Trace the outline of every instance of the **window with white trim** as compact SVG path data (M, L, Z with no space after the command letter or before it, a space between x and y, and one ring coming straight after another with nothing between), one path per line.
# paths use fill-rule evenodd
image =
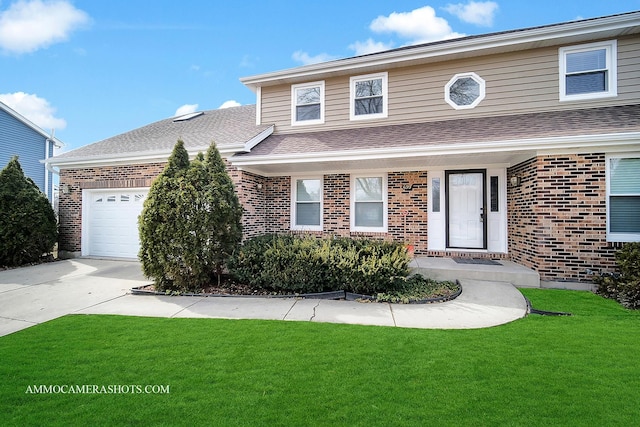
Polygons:
M387 204L387 175L370 174L372 175L362 175L352 176L351 191L351 230L365 232L386 232L388 219Z
M320 124L324 123L324 81L318 82L292 85L292 102L291 121L292 125Z
M629 242L640 241L640 195L640 153L622 155L608 156L606 169L607 179L607 240L615 242Z
M560 90L560 101L579 100L617 96L617 40L567 47L559 48Z
M322 200L323 186L321 178L298 178L292 177L292 198L291 221L291 230L298 230L322 231Z
M455 74L445 86L445 101L455 109L470 109L475 107L484 99L486 91L485 88L485 80L473 72Z
M387 118L388 90L388 73L384 73L353 77L350 80L350 119L353 120L383 118Z

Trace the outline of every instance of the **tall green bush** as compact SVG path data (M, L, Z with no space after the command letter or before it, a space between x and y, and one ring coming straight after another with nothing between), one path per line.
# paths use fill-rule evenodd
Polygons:
M48 199L31 179L25 176L17 157L13 157L0 173L0 265L15 266L37 261L45 254L52 252L58 237L57 221L55 213Z
M241 219L242 211L233 187L233 183L227 173L217 149L213 143L204 157L201 153L190 163L183 141L178 141L165 169L152 185L139 221L141 247L139 255L144 273L155 280L157 287L161 290L181 290L196 291L208 285L217 278L218 282L228 258L241 241Z

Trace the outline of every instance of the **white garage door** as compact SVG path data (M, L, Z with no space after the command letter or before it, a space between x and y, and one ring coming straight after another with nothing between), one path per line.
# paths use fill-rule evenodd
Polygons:
M136 189L87 190L83 198L83 238L82 255L127 258L136 258L139 250L139 238L137 220L142 210L144 201L148 193L148 188Z

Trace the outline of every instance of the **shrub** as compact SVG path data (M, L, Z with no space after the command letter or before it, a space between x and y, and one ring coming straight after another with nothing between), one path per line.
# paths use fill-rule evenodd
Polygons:
M614 299L621 303L624 307L632 309L640 309L640 242L624 243L623 248L616 252L615 256L618 269L618 272L612 273L603 273L594 277L594 281L596 284L596 293L608 298Z
M398 243L362 239L358 240L343 238L324 238L320 239L309 237L266 235L247 240L229 263L229 271L240 281L256 287L278 291L303 293L340 290L365 294L373 294L394 289L398 283L394 278L407 276L409 259L405 247Z
M210 284L214 278L220 279L224 265L241 240L241 207L235 194L232 182L225 169L224 164L214 144L209 149L206 157L200 153L193 162L189 162L188 154L182 141L178 141L163 172L152 184L139 221L141 247L139 255L145 275L155 280L157 288L162 291L171 290L196 291Z
M0 237L0 265L16 266L40 260L43 254L51 253L58 237L57 222L55 213L48 199L31 179L25 176L17 157L13 157L0 173Z

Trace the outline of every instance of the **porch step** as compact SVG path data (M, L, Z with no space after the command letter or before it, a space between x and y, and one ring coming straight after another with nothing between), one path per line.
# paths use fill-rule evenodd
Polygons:
M446 280L467 279L487 281L504 282L510 283L518 287L532 287L536 288L540 287L540 277L537 272L508 260L499 260L499 265L469 264L461 264L456 262L451 258L429 257L418 257L413 259L410 265L411 273L418 273L426 277L438 280Z

